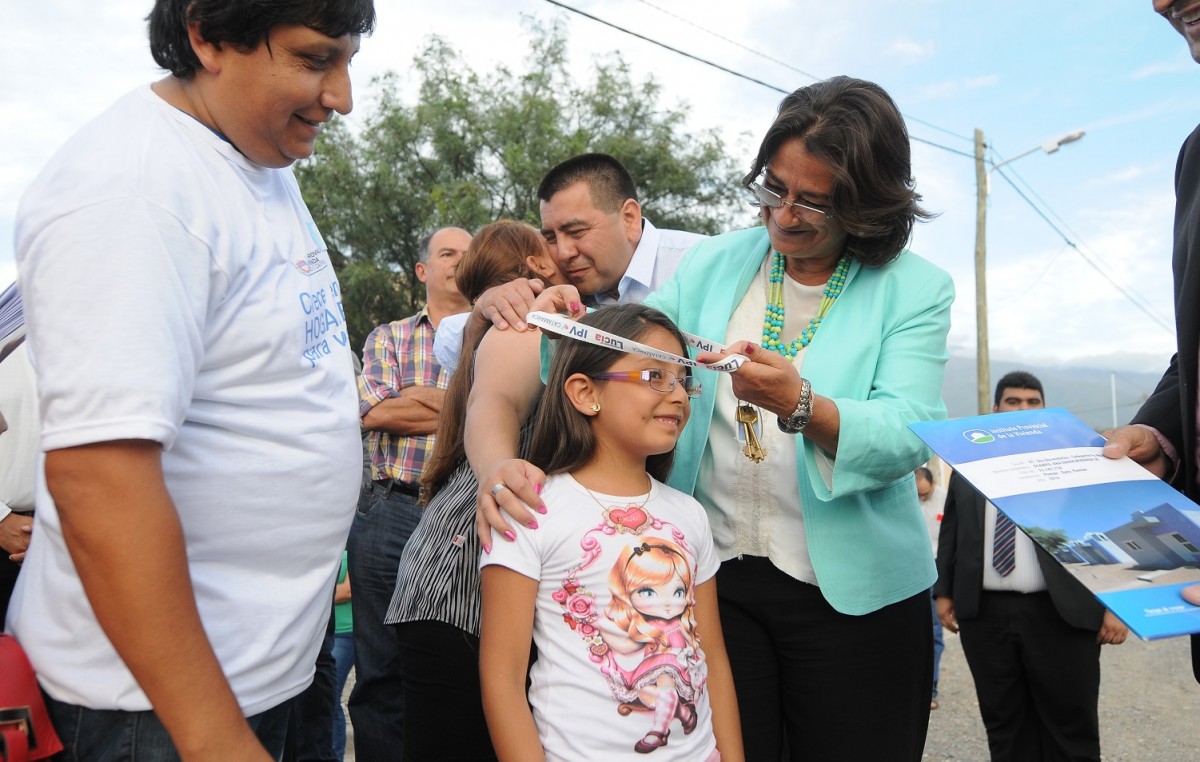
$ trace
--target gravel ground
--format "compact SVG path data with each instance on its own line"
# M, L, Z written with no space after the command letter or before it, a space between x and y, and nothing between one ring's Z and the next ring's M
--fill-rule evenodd
M1200 759L1200 687L1191 676L1189 644L1186 637L1147 642L1131 637L1121 646L1105 646L1102 651L1102 679L1100 703L1101 746L1104 762L1190 762ZM939 685L939 709L932 712L923 762L988 762L985 730L980 719L973 684L958 637L947 632ZM349 729L345 762L354 762L353 731ZM345 700L353 683L352 677L346 687Z
M1131 636L1123 645L1102 648L1102 678L1099 708L1102 758L1107 762L1189 762L1200 759L1200 688L1191 675L1189 644L1186 637L1146 642ZM958 637L947 632L939 683L939 710L933 711L923 760L928 762L948 760L986 762L988 758L985 730L979 717L973 682Z

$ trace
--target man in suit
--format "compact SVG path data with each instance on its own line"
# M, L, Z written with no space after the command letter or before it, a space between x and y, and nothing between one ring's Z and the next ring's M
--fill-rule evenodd
M1177 351L1155 391L1134 417L1131 424L1105 433L1109 441L1103 450L1110 458L1127 455L1170 483L1194 501L1200 502L1200 486L1197 482L1197 369L1200 358L1200 126L1183 143L1177 162L1173 265L1177 342ZM1200 63L1200 29L1194 24L1185 24L1184 17L1195 13L1197 5L1189 0L1154 0L1154 10L1163 16L1185 39L1193 59ZM1192 637L1192 663L1194 676L1200 683L1200 635Z
M959 635L972 674L993 762L1053 759L1100 760L1098 709L1101 643L1123 643L1128 630L1052 557L1021 532L956 472L949 484L937 550L938 579L935 588L939 618L946 629ZM1028 372L1016 371L1003 376L996 386L993 413L1045 407L1041 382Z

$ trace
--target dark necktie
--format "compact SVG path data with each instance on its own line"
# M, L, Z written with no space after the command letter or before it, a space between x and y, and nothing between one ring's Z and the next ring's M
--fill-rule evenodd
M1017 526L1002 512L997 509L994 534L993 551L993 566L1001 576L1007 577L1015 567L1015 545Z

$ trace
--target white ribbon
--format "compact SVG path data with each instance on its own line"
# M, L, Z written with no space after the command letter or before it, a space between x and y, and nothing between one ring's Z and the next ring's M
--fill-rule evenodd
M535 310L526 316L526 322L548 331L573 339L602 345L618 351L639 354L667 362L676 363L695 368L702 368L724 372L733 372L750 360L742 355L730 355L718 363L706 364L659 350L624 337L611 334L561 316ZM705 352L725 353L726 347L706 339L682 332L689 346Z

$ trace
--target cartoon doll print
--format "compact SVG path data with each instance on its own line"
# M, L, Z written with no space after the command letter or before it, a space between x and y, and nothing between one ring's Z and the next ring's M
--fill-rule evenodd
M561 587L551 595L561 608L564 623L583 640L590 660L599 667L621 716L653 716L648 731L633 746L638 753L648 753L667 744L673 721L678 719L685 735L693 733L698 723L696 704L704 689L707 675L694 617L694 556L681 529L648 513L641 505L626 509L606 508L603 521L585 533L580 542L583 558L566 573ZM619 547L608 575L610 603L605 607L583 579L598 582L592 567ZM625 538L625 543L611 543L614 538ZM650 534L667 533L670 539Z
M606 672L614 695L620 702L618 713L627 716L636 711L654 713L650 729L634 746L636 752L647 753L667 743L672 721L679 718L684 733L689 734L695 729L697 718L695 701L704 679L700 666L702 657L695 629L693 574L684 550L673 542L659 538L647 538L642 543L625 547L612 567L609 578L612 600L605 614L616 628L603 628L602 637L612 652L641 656L640 663L628 670L620 668Z

